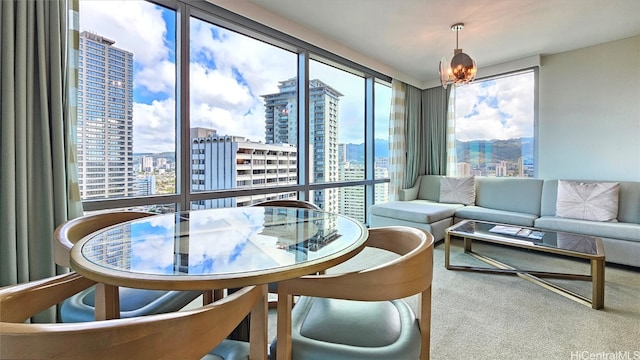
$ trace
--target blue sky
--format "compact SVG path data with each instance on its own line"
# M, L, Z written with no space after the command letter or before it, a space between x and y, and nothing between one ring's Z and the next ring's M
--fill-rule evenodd
M191 20L191 125L215 128L219 134L240 135L255 141L264 141L264 106L260 95L277 92L277 82L293 77L297 68L297 55L195 19ZM115 46L133 52L135 65L134 94L134 152L150 152L173 151L175 144L175 58L176 54L175 29L175 15L173 11L142 1L92 1L80 1L80 29L91 31L115 40ZM327 66L317 65L312 68L315 77L319 78L345 95L340 101L340 142L359 143L363 141L363 79ZM380 92L381 104L376 117L382 119L375 133L388 137L387 125L390 91Z
M221 134L244 136L253 141L264 141L264 105L260 95L278 92L277 83L295 75L298 55L212 25L194 18L191 22L190 107L191 126L214 128ZM176 111L176 71L175 12L144 1L80 1L80 29L94 32L114 40L116 47L133 52L135 65L134 94L134 152L151 152L174 151ZM531 84L521 80L516 86L496 84L472 84L458 88L458 131L461 137L494 138L506 138L532 135L532 130L522 126L532 115L532 109L526 110L517 100ZM362 78L313 61L310 70L311 79L318 78L345 95L340 99L339 128L339 143L363 143L364 83ZM388 138L388 119L391 90L387 88L379 94L376 110L376 138Z

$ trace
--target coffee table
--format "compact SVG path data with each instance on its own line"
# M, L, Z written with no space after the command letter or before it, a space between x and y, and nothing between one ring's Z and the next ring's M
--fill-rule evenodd
M470 220L464 220L446 229L445 242L445 268L451 270L456 270L485 272L497 274L513 274L532 282L566 297L596 309L604 308L605 256L601 238L596 237L495 223ZM471 250L473 240L536 251L561 255L573 258L586 259L590 261L590 274L574 274L525 270L519 269ZM451 265L450 260L451 236L463 237L464 245L464 252L475 258L493 266L494 268L469 266ZM542 279L542 277L592 281L592 299L588 298Z

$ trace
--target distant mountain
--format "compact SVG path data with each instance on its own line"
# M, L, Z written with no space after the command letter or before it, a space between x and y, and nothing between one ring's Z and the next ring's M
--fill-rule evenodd
M163 152L161 153L134 153L133 156L135 158L141 158L146 156L150 156L154 158L154 161L159 158L166 158L169 163L175 162L175 153L173 152Z
M456 141L457 162L471 162L468 160L473 159L475 163L480 158L481 166L486 162L491 163L501 161L505 161L516 162L521 156L524 161L533 160L534 143L533 138L514 138L506 140L488 140Z
M347 161L362 163L364 162L364 143L359 144L346 144L347 157ZM389 157L389 144L387 140L379 139L375 139L375 157ZM158 158L166 158L169 163L175 162L175 154L172 152L164 152L162 153L134 153L133 157L139 159L146 156L151 156L155 160Z
M364 143L358 144L346 144L346 158L348 162L364 163ZM375 139L374 148L376 158L384 158L389 156L389 143L387 140L379 139Z

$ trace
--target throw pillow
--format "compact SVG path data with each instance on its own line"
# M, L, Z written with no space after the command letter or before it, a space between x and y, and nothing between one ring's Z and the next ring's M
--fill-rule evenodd
M442 177L440 180L440 191L439 202L446 203L454 203L468 205L474 205L475 201L475 181L473 176L463 177L458 178L452 177Z
M596 221L617 221L619 191L620 183L584 183L559 180L558 185L556 208L556 216L566 218Z

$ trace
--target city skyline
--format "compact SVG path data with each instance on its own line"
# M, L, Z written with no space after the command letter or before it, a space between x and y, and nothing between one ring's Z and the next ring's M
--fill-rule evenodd
M255 125L264 118L264 104L260 95L277 92L278 81L295 76L297 69L297 54L267 44L194 18L190 22L191 41L190 45L191 117L190 127L203 127L216 128L221 135L240 135L255 141L264 140L264 133ZM139 1L96 1L80 1L80 29L97 33L115 40L115 46L134 52L134 153L157 153L175 150L175 79L176 75L175 58L175 15L173 11L150 3ZM313 60L309 70L313 77L330 81L332 86L345 95L341 103L341 122L344 128L338 140L343 143L361 143L364 135L364 79ZM388 109L391 93L390 89L376 93L384 105L376 108L376 134L388 134Z

